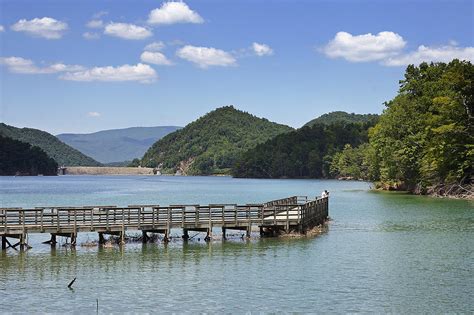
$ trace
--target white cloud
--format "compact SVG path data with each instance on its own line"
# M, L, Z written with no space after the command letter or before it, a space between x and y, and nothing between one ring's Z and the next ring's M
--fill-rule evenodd
M273 55L273 51L271 47L265 44L260 44L255 42L252 44L252 48L255 54L259 56Z
M110 82L131 81L137 81L141 83L150 83L156 80L158 77L154 69L148 65L140 63L136 65L124 65L116 67L109 66L103 67L96 67L82 71L72 72L67 72L60 77L61 79L66 80L87 82L94 81Z
M110 23L105 27L104 34L130 40L139 40L147 38L153 35L151 31L146 28L132 24L122 23Z
M460 47L450 44L450 45L438 47L428 47L423 45L419 46L417 50L409 53L389 58L383 62L384 65L391 66L405 66L411 64L419 64L423 62L449 62L454 59L466 60L469 61L474 62L474 47Z
M89 117L97 118L101 116L101 113L97 112L88 112L87 115Z
M89 28L92 28L99 29L104 27L104 24L102 20L91 20L85 25Z
M41 37L49 39L60 39L68 28L68 25L64 22L59 21L53 18L47 17L40 18L36 18L31 20L22 19L17 22L11 26L12 31L24 32L28 33L34 36Z
M370 33L366 34L353 36L352 34L345 32L338 32L336 35L322 50L325 54L331 58L343 58L352 62L362 62L382 60L397 55L405 47L406 43L401 36L393 32L381 32L375 35Z
M183 2L164 2L160 8L155 9L150 12L148 20L148 24L164 24L189 23L203 23L204 21L202 17L197 13L189 8L187 4Z
M229 53L219 49L204 47L199 47L187 45L177 50L176 55L181 58L189 61L193 63L202 68L207 68L210 66L229 66L236 65L236 59Z
M140 63L136 65L124 65L116 67L109 66L103 67L96 67L88 69L79 65L68 65L61 63L56 63L41 67L36 65L32 60L19 57L0 57L0 64L5 65L10 72L25 74L50 74L61 73L60 78L65 80L78 81L137 81L143 83L150 83L158 79L155 70L148 65Z
M79 71L84 69L84 67L77 65L68 65L61 63L56 63L46 66L42 67L38 67L32 60L19 57L7 57L3 58L0 58L0 64L7 66L8 70L13 73L32 74L50 74L63 72L74 71Z
M4 26L2 25L0 25L0 32L4 32L5 30Z
M82 34L83 37L88 40L93 40L98 39L100 38L100 34L98 33L90 32L86 32Z
M164 54L160 52L156 52L144 51L141 55L140 57L141 61L157 65L173 65L173 64Z
M162 50L166 47L165 43L164 43L161 41L157 42L155 42L151 43L146 46L145 46L144 50L147 51L154 52L158 52Z

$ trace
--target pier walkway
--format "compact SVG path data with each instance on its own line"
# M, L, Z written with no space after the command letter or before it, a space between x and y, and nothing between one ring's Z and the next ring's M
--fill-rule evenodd
M77 234L81 232L99 232L99 243L104 243L104 234L120 236L123 243L126 231L141 231L143 235L143 242L147 241L149 233L159 233L164 234L164 241L168 241L170 229L182 229L184 241L189 238L189 231L206 232L206 240L212 239L212 228L222 228L223 239L226 235L226 230L245 230L248 238L253 227L259 227L261 236L272 236L277 235L283 231L287 233L293 232L304 233L315 226L325 222L328 216L328 198L319 198L312 200L305 196L295 196L284 199L275 200L261 204L247 204L173 205L166 206L154 205L130 205L126 207L108 206L56 207L38 207L29 209L19 208L0 208L0 235L2 239L2 249L18 246L22 249L28 247L28 233L47 233L52 234L50 240L44 243L56 244L56 236L65 236L71 238L71 245L76 245ZM11 244L8 238L18 239L15 244Z

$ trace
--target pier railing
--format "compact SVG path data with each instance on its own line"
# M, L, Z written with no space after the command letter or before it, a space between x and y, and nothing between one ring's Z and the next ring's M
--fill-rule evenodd
M133 205L125 207L107 206L59 207L42 207L26 209L20 208L0 208L0 235L15 235L35 232L40 233L57 233L100 232L134 230L152 231L169 230L174 228L193 229L202 229L215 227L232 228L246 227L254 225L262 227L269 226L280 226L286 229L295 228L303 230L323 222L328 217L328 197L309 201L307 197L292 196L293 197L272 201L262 204L246 204L174 205L165 206L155 205Z

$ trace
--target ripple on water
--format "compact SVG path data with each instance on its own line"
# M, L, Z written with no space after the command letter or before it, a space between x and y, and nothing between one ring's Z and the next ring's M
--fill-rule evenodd
M280 198L289 195L317 195L326 188L331 192L330 209L331 222L327 232L315 238L301 239L239 241L206 243L193 241L186 245L179 241L168 244L128 244L123 248L72 248L59 246L54 250L40 243L47 239L47 235L31 235L32 250L26 252L6 251L0 255L0 312L6 310L14 312L94 313L98 299L101 312L108 313L173 313L238 313L251 312L388 313L468 313L473 311L474 212L471 202L443 200L398 194L366 193L367 183L353 182L306 180L246 180L226 178L120 177L67 177L3 179L0 187L1 205L32 206L42 203L66 205L88 203L123 205L141 203L169 204L183 202L200 203L230 201L242 203ZM97 240L97 234L81 234L79 242ZM73 292L66 287L73 277L77 278Z

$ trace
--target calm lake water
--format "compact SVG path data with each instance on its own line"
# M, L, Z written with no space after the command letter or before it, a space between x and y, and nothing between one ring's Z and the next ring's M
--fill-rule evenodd
M196 238L187 244L177 240L168 244L128 244L123 248L87 248L78 246L75 250L64 246L50 247L41 243L50 237L45 234L30 235L31 250L21 252L10 249L0 253L0 312L95 313L98 298L100 313L172 313L322 312L431 313L474 313L474 202L459 200L444 200L400 194L370 192L368 183L319 180L258 180L209 177L62 176L58 177L1 177L0 182L0 206L84 205L89 204L118 205L138 204L221 203L254 203L295 195L315 196L325 189L330 191L330 215L332 219L327 232L315 238L293 239L263 239L241 240L237 234L230 241L206 243ZM96 234L81 234L77 243L98 239ZM66 285L76 276L75 290L69 290ZM171 234L180 236L179 230Z

